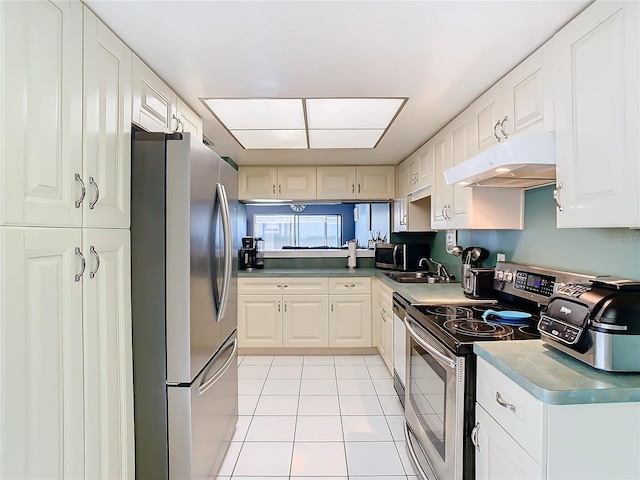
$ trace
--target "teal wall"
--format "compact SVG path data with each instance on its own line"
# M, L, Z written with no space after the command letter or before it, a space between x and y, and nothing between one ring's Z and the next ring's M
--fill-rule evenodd
M489 250L492 254L483 266L494 266L497 252L506 254L507 261L587 273L613 275L640 280L640 231L621 228L598 228L560 229L556 227L556 210L553 198L553 186L528 190L525 194L525 229L521 231L479 230L459 230L457 239L460 246L480 246ZM451 273L459 273L460 259L445 253L445 232L437 232L432 245L432 257L445 264Z

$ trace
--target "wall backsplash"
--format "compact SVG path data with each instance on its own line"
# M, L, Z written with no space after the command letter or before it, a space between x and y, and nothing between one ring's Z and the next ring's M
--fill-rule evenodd
M525 229L521 231L481 230L458 230L458 245L465 247L478 245L487 249L492 253L483 266L494 266L496 261L496 253L505 253L507 261L591 274L606 274L640 280L640 231L623 228L592 228L560 229L556 227L556 210L553 198L553 186L531 189L525 193ZM432 256L446 266L449 271L459 276L460 260L445 252L445 232L437 232L432 247Z

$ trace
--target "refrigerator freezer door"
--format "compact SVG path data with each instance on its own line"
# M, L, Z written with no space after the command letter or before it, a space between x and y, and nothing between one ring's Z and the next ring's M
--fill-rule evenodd
M167 141L166 182L166 236L167 370L167 383L191 383L225 339L221 334L213 297L212 272L212 239L216 186L219 182L219 166L221 159L205 145L195 140L186 132L182 141Z
M190 387L174 386L167 387L168 393L169 476L169 480L186 479L210 479L215 478L233 435L237 421L238 413L237 401L238 389L237 362L237 336L235 331Z

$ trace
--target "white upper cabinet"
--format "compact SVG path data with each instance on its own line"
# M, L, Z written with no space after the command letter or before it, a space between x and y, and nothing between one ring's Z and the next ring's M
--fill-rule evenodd
M82 178L82 5L78 2L58 1L42 2L0 2L0 70L2 78L0 84L0 225L45 225L80 226L82 222L82 208L76 208L76 201L83 193L77 177Z
M203 122L201 118L187 106L188 105L177 96L177 103L176 122L178 131L183 132L189 132L195 138L202 142L203 138Z
M446 229L450 218L451 210L451 205L453 198L453 188L447 185L445 179L443 172L452 166L451 142L449 129L445 128L434 137L429 143L433 151L435 177L434 188L432 195L432 227L438 229Z
M177 119L176 115L177 103L177 95L134 53L132 61L132 121L146 130L152 132L171 132L177 129Z
M238 180L239 200L260 199L277 199L278 195L277 182L278 182L277 167L239 167L238 172Z
M131 76L132 54L125 44L112 32L89 10L84 8L84 94L83 177L86 188L86 197L83 202L89 207L84 209L84 226L95 227L129 228L130 223L131 89Z
M317 199L356 199L356 169L352 166L319 166L317 169Z
M277 171L278 183L278 198L284 199L299 200L316 199L316 169L313 167L278 167Z
M553 131L554 125L553 104L552 45L548 42L522 62L501 80L504 98L504 116L506 120L496 131L505 139L528 130L545 131Z
M395 167L391 166L356 166L356 198L361 199L393 199L395 196Z
M558 227L640 227L640 155L638 138L639 124L639 72L640 45L638 20L640 16L638 2L596 2L560 31L554 38L554 69L557 178Z

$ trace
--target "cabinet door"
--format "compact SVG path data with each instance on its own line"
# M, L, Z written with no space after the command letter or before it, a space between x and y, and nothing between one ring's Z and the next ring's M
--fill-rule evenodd
M177 126L175 117L176 113L176 95L137 55L133 55L132 64L132 121L146 130L153 132L163 132L167 133L175 130Z
M553 102L551 78L551 44L545 44L515 68L500 81L503 87L505 105L503 110L507 119L501 126L508 138L526 131L532 131L553 130Z
M356 198L356 190L355 167L335 166L326 166L322 167L317 167L317 199L329 199L333 200L350 199Z
M371 347L371 295L331 295L329 298L330 305L329 320L329 347Z
M476 479L498 480L529 479L546 479L545 469L535 462L520 445L485 412L483 408L476 404L476 419L477 437L476 458Z
M277 347L282 346L282 295L238 295L238 337L239 347Z
M475 128L474 142L472 155L486 149L498 143L498 131L495 126L504 119L502 99L503 92L502 85L498 83L484 94L469 107L472 117L472 122Z
M177 100L177 120L179 124L177 127L179 131L191 133L192 136L202 143L203 137L203 120L178 97Z
M135 476L134 457L133 379L132 372L130 239L128 229L84 229L83 250L87 264L83 279L84 373L85 449L85 478L93 479L110 478L131 478Z
M640 128L639 119L639 51L640 45L638 19L640 15L638 2L596 2L560 31L554 38L554 49L556 146L558 202L561 207L556 219L559 227L618 227L640 225L639 192L640 172L638 132Z
M436 136L432 143L433 152L435 167L434 193L432 195L432 228L447 228L449 215L448 211L451 205L452 193L452 187L447 186L444 175L444 171L452 166L452 159L450 142L451 140L450 135L447 131L443 131Z
M2 403L0 414L1 478L84 478L83 374L82 301L82 282L74 279L81 266L80 258L75 253L75 247L81 247L81 229L0 227L0 282L3 287L0 305L0 396Z
M82 5L78 2L56 1L35 2L0 2L0 69L2 73L0 135L0 224L78 226L82 223L82 209L74 205L81 194L80 183L75 180L76 173L82 179Z
M130 223L131 90L131 52L90 10L84 8L84 129L83 144L84 178L87 188L84 212L84 226L95 227L129 228Z
M393 311L379 296L378 301L379 318L378 323L379 327L378 336L378 341L377 346L382 358L390 372L393 372L393 328L392 324L393 320Z
M398 194L393 203L394 210L393 211L393 232L401 232L406 231L407 211L407 201L408 203L407 195L409 187L408 181L409 181L408 165L407 160L398 166L397 178L398 188Z
M420 174L420 170L419 158L417 152L410 156L407 160L408 164L408 173L409 177L408 182L409 188L409 192L413 191L418 188L419 184Z
M316 198L316 167L278 167L278 197L282 199L303 200Z
M428 148L419 153L418 160L418 188L426 188L432 185L433 181L434 173L434 169L433 152Z
M392 199L395 195L395 166L358 166L356 169L356 196L360 199Z
M328 295L284 295L283 300L283 320L282 334L284 347L329 347L328 313Z
M238 187L240 200L261 199L277 199L277 167L239 167L238 172Z
M470 153L472 141L472 130L469 119L469 115L465 112L453 121L451 125L451 146L450 165L453 166L463 162L471 156ZM449 197L450 205L448 209L449 223L449 227L458 228L464 228L468 225L472 196L472 188L463 186L447 186L443 188L449 188Z

